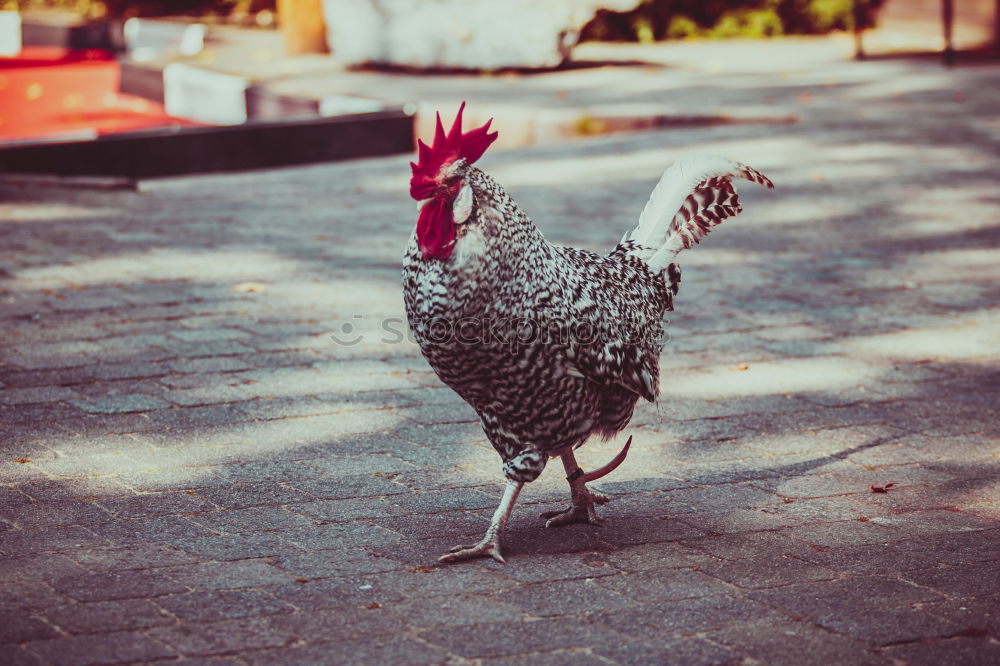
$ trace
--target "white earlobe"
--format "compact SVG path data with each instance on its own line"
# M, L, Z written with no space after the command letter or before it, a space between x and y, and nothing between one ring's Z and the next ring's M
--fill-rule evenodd
M453 205L453 219L455 224L462 224L466 222L472 213L473 203L473 195L471 186L465 182L462 186L454 200Z

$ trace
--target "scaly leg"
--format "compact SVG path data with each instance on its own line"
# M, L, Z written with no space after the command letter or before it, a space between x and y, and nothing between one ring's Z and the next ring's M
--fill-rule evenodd
M479 543L466 546L457 546L451 549L450 553L439 558L439 562L449 563L488 556L501 563L506 563L501 551L500 537L509 518L524 482L508 480L506 484L500 504L492 517L491 523L484 537Z
M582 522L600 525L601 521L594 510L594 504L606 504L610 498L600 492L589 490L586 486L586 481L583 473L576 461L571 448L560 455L570 485L572 501L572 506L564 511L552 511L541 514L542 519L546 519L546 527L553 527Z

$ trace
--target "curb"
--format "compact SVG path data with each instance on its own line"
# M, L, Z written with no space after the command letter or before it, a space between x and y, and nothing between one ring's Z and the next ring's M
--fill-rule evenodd
M0 174L55 174L63 176L114 176L134 179L218 171L233 171L402 153L412 151L414 139L414 121L412 115L398 109L378 112L290 121L253 121L240 126L173 128L159 129L100 136L87 140L23 144L0 149Z

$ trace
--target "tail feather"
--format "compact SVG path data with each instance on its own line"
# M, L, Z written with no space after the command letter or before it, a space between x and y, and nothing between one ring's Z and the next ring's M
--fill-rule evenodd
M732 177L737 176L771 189L774 185L768 178L751 167L719 157L700 157L681 160L667 169L654 189L635 229L625 237L643 247L639 254L655 272L663 271L678 253L695 245L716 226L726 219L738 214L742 209L738 195L732 182Z

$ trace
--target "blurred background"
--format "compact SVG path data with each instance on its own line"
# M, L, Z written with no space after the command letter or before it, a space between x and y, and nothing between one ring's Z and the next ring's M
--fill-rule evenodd
M199 128L378 115L392 139L362 142L372 154L410 150L413 134L428 130L436 107L483 95L491 102L490 114L508 120L504 141L510 147L567 137L657 126L665 117L698 116L695 109L663 111L659 100L615 99L599 96L582 104L568 87L545 76L578 70L639 65L721 71L737 64L754 69L905 54L941 57L946 64L997 54L1000 0L564 0L492 2L357 0L4 0L0 6L0 150L9 148L6 171L70 170L64 155L24 158L26 147L41 142L87 141L103 136L159 130L179 134ZM283 157L272 142L250 166L360 156L361 148ZM92 161L91 171L136 172L124 157ZM519 99L534 96L529 114L497 90L519 85ZM235 168L235 163L215 160L203 168ZM615 85L596 75L592 88ZM195 157L184 153L172 162L191 162Z

